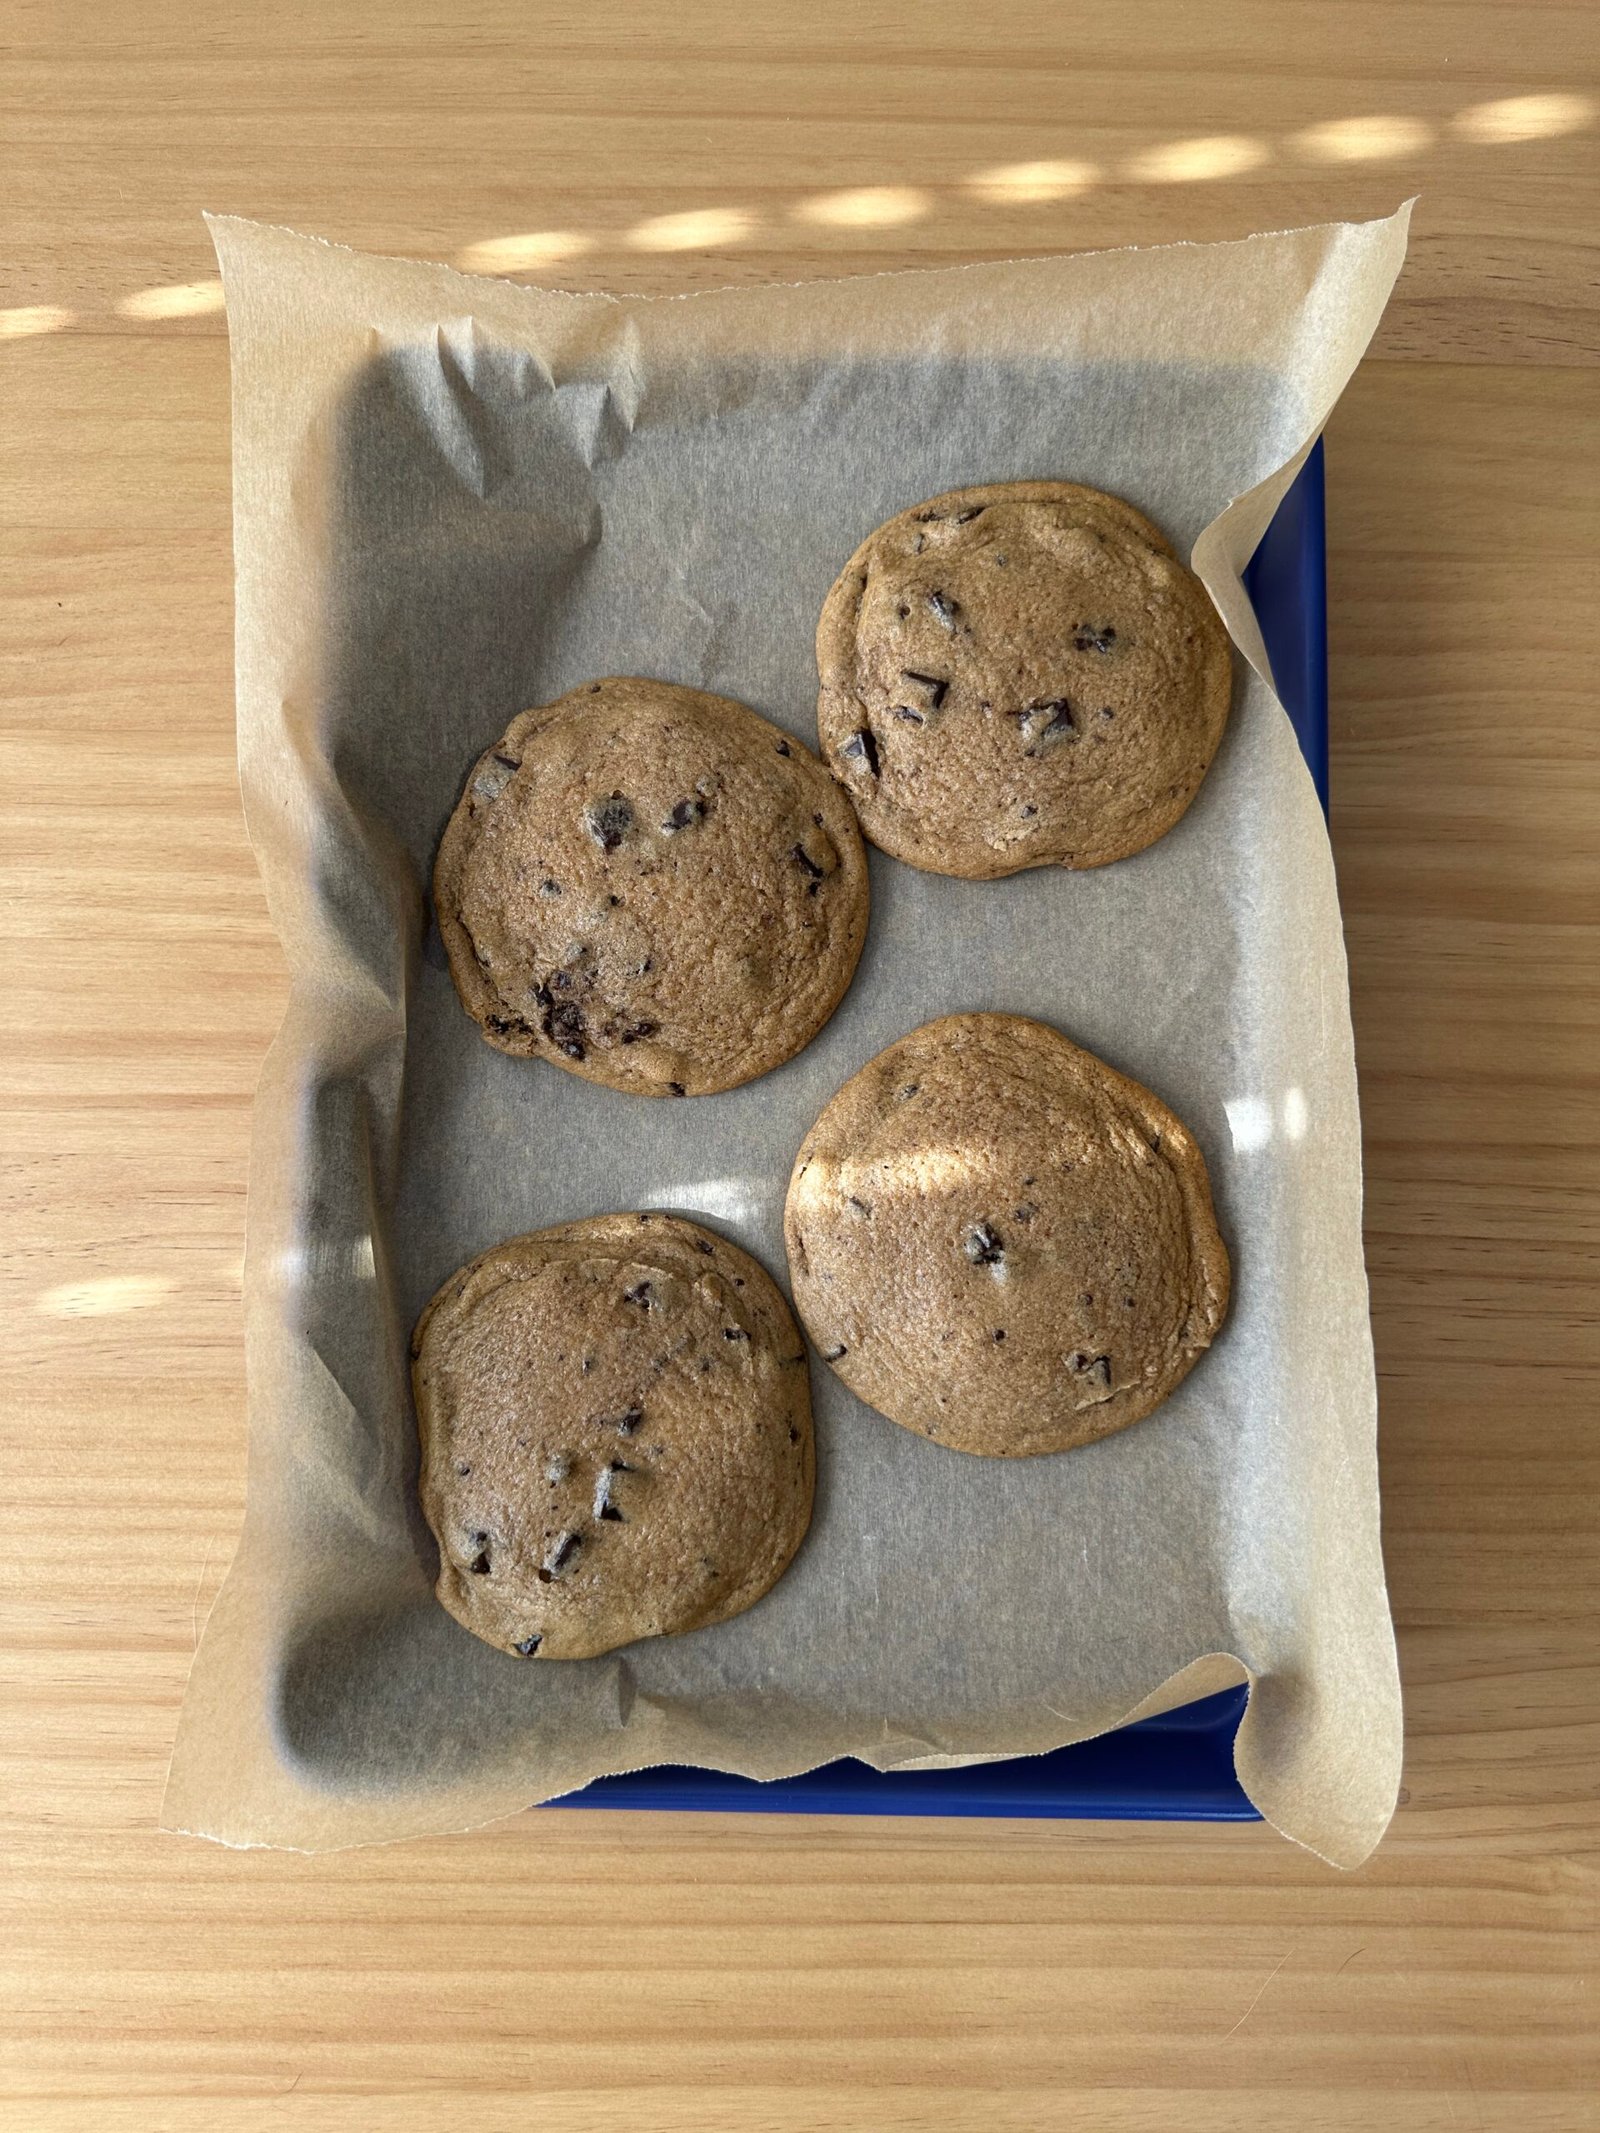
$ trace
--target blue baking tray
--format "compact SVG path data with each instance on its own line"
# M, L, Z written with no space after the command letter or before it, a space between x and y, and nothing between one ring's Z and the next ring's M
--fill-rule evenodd
M847 1758L790 1778L764 1782L700 1768L666 1765L600 1779L552 1804L566 1807L935 1816L1217 1821L1259 1820L1233 1773L1233 1740L1248 1694L1242 1686L1053 1752L956 1769L882 1772ZM1282 700L1326 811L1328 780L1324 458L1320 439L1287 494L1244 573Z

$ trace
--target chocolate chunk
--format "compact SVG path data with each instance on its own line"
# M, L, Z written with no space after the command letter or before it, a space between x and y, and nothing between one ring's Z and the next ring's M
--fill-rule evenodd
M928 690L929 694L929 708L936 711L941 708L949 688L949 680L914 670L901 670L902 677Z
M831 1363L843 1358L849 1351L845 1344L839 1344L828 1350L824 1351L824 1360Z
M551 878L547 878L540 883L540 894L549 897L557 897L563 893L562 885Z
M676 1097L686 1097L686 1086L676 1081L670 1081L668 1085L669 1092Z
M995 1267L1004 1264L1004 1250L1000 1239L987 1222L980 1222L967 1232L962 1241L962 1247L969 1261L975 1266Z
M705 803L702 799L686 800L675 803L661 826L663 834L672 834L685 829L704 817L707 811Z
M898 1101L908 1100L916 1095L920 1089L920 1082L911 1082L901 1086L897 1092Z
M1038 732L1037 738L1041 741L1057 740L1077 733L1076 722L1070 702L1066 698L1037 701L1029 705L1023 715L1026 723L1031 723L1039 714L1046 714L1044 723Z
M590 833L605 852L609 853L617 848L634 824L633 808L620 792L613 792L609 798L591 804L585 811L585 823Z
M486 1018L486 1026L497 1035L506 1036L514 1033L531 1038L535 1033L531 1026L520 1017L509 1015L497 1015Z
M1038 810L1036 805L1028 804L1019 808L1019 816L1023 819L1030 819L1037 816Z
M470 1537L470 1543L477 1552L469 1567L472 1575L486 1575L490 1573L490 1559L488 1551L489 1536L487 1532L475 1532Z
M812 859L801 844L797 843L791 849L791 857L803 871L815 881L820 881L824 875L824 869Z
M659 1022L646 1018L642 1018L625 1027L620 1034L620 1042L624 1045L647 1039L659 1032Z
M624 1300L648 1312L653 1308L653 1285L646 1279L624 1292Z
M714 1255L714 1246L706 1239L696 1239L696 1249L702 1253L709 1256Z
M598 1426L614 1428L620 1436L629 1437L635 1435L644 1420L643 1410L637 1406L631 1406L619 1415L603 1419Z
M1093 651L1102 654L1109 653L1117 639L1117 631L1110 626L1096 627L1085 624L1079 624L1073 639L1074 649L1080 652Z
M532 1634L526 1639L516 1643L514 1648L519 1655L530 1657L536 1654L542 1642L542 1636L538 1634Z
M749 1333L744 1329L736 1327L724 1327L723 1336L726 1341L748 1341L750 1337Z
M1105 1389L1110 1390L1112 1383L1112 1365L1110 1355L1091 1356L1084 1351L1076 1351L1067 1357L1067 1367L1077 1375L1091 1377Z
M789 757L793 754L789 742L780 740L776 745L776 752L783 757Z
M940 591L931 589L926 596L926 605L939 623L947 630L954 630L957 616L960 611L959 604Z
M863 762L872 776L877 777L879 773L879 758L875 737L868 728L860 728L841 747L839 752L844 757Z
M1003 1343L1006 1338L1006 1329L1000 1328L993 1331L993 1340L996 1344Z
M581 1534L568 1529L558 1535L547 1552L540 1570L536 1573L541 1582L549 1582L562 1574L583 1545Z

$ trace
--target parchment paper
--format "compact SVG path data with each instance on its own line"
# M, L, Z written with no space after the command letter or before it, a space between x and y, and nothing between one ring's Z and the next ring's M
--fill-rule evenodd
M245 1535L194 1665L163 1811L169 1828L307 1850L472 1826L608 1773L672 1759L773 1778L849 1753L881 1767L1042 1751L1248 1677L1236 1761L1248 1794L1281 1831L1343 1865L1365 1857L1391 1816L1400 1759L1399 1691L1378 1546L1374 1388L1361 1243L1358 1117L1340 922L1327 834L1237 576L1372 333L1404 252L1406 211L1389 220L1185 246L653 300L564 295L351 252L234 219L214 223L232 330L239 752L247 812L294 988L256 1103L246 1281L251 1466ZM1216 1347L1154 1418L1080 1453L1007 1463L946 1452L872 1414L815 1363L820 1479L811 1536L775 1592L733 1623L579 1664L520 1665L472 1639L431 1598L435 1550L416 1508L406 1340L417 1309L457 1264L508 1234L611 1209L671 1207L721 1227L784 1278L779 1209L795 1146L831 1091L884 1044L934 1015L982 1007L1041 1016L1157 1090L1204 1145L1235 1270L1232 1317ZM1227 739L1191 813L1150 852L1100 871L965 884L874 857L871 938L845 1005L798 1060L733 1094L678 1103L636 1100L489 1050L456 1004L426 901L433 849L467 765L517 711L599 673L649 673L742 698L815 745L814 618L837 569L874 524L935 490L1023 477L1068 477L1127 495L1193 556L1244 655Z

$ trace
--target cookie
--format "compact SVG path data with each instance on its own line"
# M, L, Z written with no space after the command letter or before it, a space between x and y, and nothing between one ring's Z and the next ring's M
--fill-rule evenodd
M626 678L597 681L519 716L475 765L440 845L434 879L435 912L459 997L491 1045L638 1095L683 1096L723 1091L761 1075L801 1050L830 1017L851 980L866 933L869 892L865 853L849 802L804 745L738 702L661 682Z
M819 1352L855 1394L893 1421L962 1452L1018 1457L1074 1449L1146 1417L1180 1383L1219 1331L1228 1305L1230 1265L1215 1223L1205 1162L1189 1132L1153 1094L1043 1024L1011 1015L953 1015L916 1030L874 1058L831 1099L801 1146L787 1196L785 1231L795 1305Z
M1040 865L1092 868L1135 854L1168 832L1192 802L1221 740L1233 686L1229 639L1205 591L1154 525L1118 497L1063 482L1017 482L951 491L893 517L863 541L826 597L817 633L819 746L874 844L918 868L969 878L995 878Z
M421 1439L420 1504L439 1544L438 1600L470 1632L509 1654L544 1659L589 1658L647 1636L675 1634L725 1620L755 1603L781 1576L808 1529L815 1473L808 1371L802 1340L782 1296L762 1268L741 1249L687 1221L659 1214L617 1214L551 1228L491 1248L444 1284L423 1313L412 1341L413 1382Z

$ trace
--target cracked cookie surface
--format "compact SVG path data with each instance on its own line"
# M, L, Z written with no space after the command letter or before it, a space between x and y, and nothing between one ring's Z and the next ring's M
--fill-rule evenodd
M860 1398L893 1421L954 1449L998 1457L1071 1450L1146 1417L1186 1376L1221 1328L1229 1299L1230 1263L1215 1224L1205 1160L1188 1130L1156 1096L1046 1025L1017 1016L982 1013L950 1016L914 1031L875 1057L835 1094L804 1140L789 1185L784 1230L796 1309L823 1358Z
M866 935L869 891L865 851L849 801L804 745L739 702L670 684L619 677L594 682L520 715L475 764L442 839L434 874L434 908L458 995L489 1043L510 1054L539 1058L620 1090L663 1097L714 1093L754 1079L800 1051L828 1019L849 985Z
M778 1289L757 1262L730 1242L676 1216L631 1212L579 1221L511 1240L484 1253L442 1285L420 1318L412 1341L412 1376L421 1438L420 1503L440 1548L437 1598L454 1617L481 1639L520 1658L571 1659L595 1656L645 1637L677 1633L729 1619L761 1598L783 1573L808 1529L815 1472L807 1361L797 1326Z
M819 747L873 843L911 865L964 878L993 878L1049 863L1080 870L1136 854L1173 828L1196 795L1226 727L1233 681L1230 642L1205 590L1154 525L1118 497L1059 481L974 486L935 497L888 520L861 544L828 594L817 631Z

